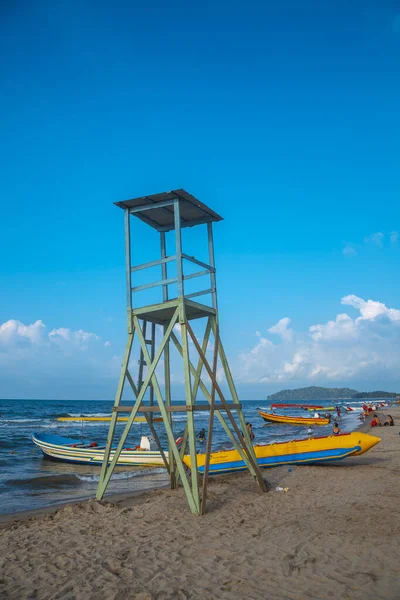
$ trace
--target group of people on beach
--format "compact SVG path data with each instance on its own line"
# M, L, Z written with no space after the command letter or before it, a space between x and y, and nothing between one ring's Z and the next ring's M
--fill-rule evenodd
M386 406L385 403L382 402L377 405L372 403L366 404L365 402L362 406L363 411L360 415L360 419L364 420L365 416L370 416L372 412L373 414L370 426L372 427L384 425L385 426L394 426L394 421L392 416L388 414L386 419L382 424L380 417L375 411L382 408Z
M337 421L341 420L341 411L339 407L336 407L336 411L335 420L332 429L332 435L338 435L343 433L339 426ZM381 421L379 416L375 413L371 422L371 427L378 426L382 425ZM249 433L250 439L253 440L255 439L255 435L252 428L252 424L246 421L246 428ZM198 435L200 443L204 443L206 439L206 433L203 427ZM370 405L363 405L364 412L360 415L364 420L364 413L369 412L376 410L376 405L370 410ZM391 415L387 415L387 419L383 424L385 426L394 426L394 421ZM308 436L311 436L314 432L314 426L311 424L307 431ZM321 416L317 413L315 413L313 418L318 418ZM325 416L330 418L331 420L331 416L328 412Z
M371 427L380 426L382 425L382 424L380 417L376 414L374 414L371 423ZM394 426L394 421L391 415L387 414L387 419L383 424L384 426Z

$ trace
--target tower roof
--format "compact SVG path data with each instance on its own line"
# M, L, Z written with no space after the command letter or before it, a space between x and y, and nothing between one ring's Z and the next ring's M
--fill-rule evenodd
M179 189L166 192L144 196L114 203L119 207L123 209L137 209L143 206L143 211L135 211L134 216L136 216L144 222L159 231L167 231L175 229L174 216L174 205L157 207L157 204L164 203L167 201L180 200L180 205L181 227L190 227L204 223L220 221L222 217L183 189ZM150 211L149 206L155 206Z

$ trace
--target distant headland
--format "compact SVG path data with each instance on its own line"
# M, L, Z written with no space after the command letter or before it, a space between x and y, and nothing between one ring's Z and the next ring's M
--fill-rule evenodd
M343 399L366 398L394 398L399 395L394 392L379 391L365 392L360 392L354 389L348 388L331 388L312 386L308 387L295 389L286 389L278 392L267 397L268 401L295 400L332 400Z

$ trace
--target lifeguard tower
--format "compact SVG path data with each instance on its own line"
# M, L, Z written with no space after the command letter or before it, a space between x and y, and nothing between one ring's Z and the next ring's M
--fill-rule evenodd
M169 474L171 488L176 488L181 479L191 512L199 515L205 512L214 415L215 415L262 491L266 489L255 455L219 333L215 260L214 259L213 223L223 220L220 216L183 189L117 202L116 205L124 210L125 228L127 316L128 339L116 394L96 498L102 499L137 413L145 416ZM131 217L135 217L160 233L160 259L132 266ZM205 464L201 483L196 467L188 474L182 459L188 447L192 465L197 466L195 420L194 411L209 411L209 416L205 452ZM208 262L204 262L184 253L182 247L182 228L207 227ZM172 343L178 352L185 388L185 405L173 405L171 395L171 367L170 352ZM162 289L162 302L145 305L131 302L134 294L157 287ZM172 426L172 415L177 412L186 412L187 419L181 447L177 447ZM138 273L159 266L162 279L139 285L132 286L132 280ZM168 441L168 458L164 452L152 418L155 413L161 415ZM110 452L115 438L118 415L128 413L128 418L111 461ZM186 281L207 276L210 285L188 293ZM128 406L121 403L126 380L132 389L135 404ZM202 343L198 341L191 324L193 320L203 320L205 325ZM226 380L232 400L228 403L217 380L217 368ZM175 232L174 254L168 256L166 238L167 232ZM134 362L132 349L135 335L139 344L138 355ZM199 271L188 273L185 267L189 264L201 267ZM200 303L192 299L204 295L210 303ZM199 388L207 403L197 401ZM163 394L159 374L163 364ZM157 345L157 331L161 331L162 338ZM136 384L132 374L135 367L137 372ZM177 297L170 298L173 287ZM135 254L141 254L141 248L137 246ZM212 361L205 355L212 352ZM231 411L236 411L237 423ZM214 347L209 350L212 338ZM204 368L207 377L201 376Z

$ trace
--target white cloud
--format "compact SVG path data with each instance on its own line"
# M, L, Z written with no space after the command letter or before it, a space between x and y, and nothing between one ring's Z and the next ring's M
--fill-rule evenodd
M49 332L49 339L54 342L58 343L61 341L71 343L78 345L85 345L92 340L100 340L99 336L93 333L85 332L84 330L80 330L74 331L68 328L62 328L55 329Z
M287 316L279 321L273 326L268 329L268 332L273 333L280 335L283 340L288 341L292 340L293 334L293 330L288 327L291 321Z
M397 231L392 231L390 234L390 241L392 246L396 246L398 242L399 234Z
M44 334L46 327L43 322L44 321L39 320L32 324L27 326L17 320L10 320L0 325L0 348L9 345L20 345L26 343L40 343L44 338Z
M357 336L357 329L355 326L355 322L345 313L337 315L335 319L323 324L319 324L310 326L309 330L311 337L314 341L325 339L349 339L349 336L353 338Z
M288 328L290 321L287 317L269 329L267 333L281 333L281 343L276 344L259 332L256 333L257 341L253 348L240 354L234 365L234 374L240 383L273 383L289 381L296 381L310 384L319 382L350 381L356 378L398 381L400 369L400 310L388 307L383 303L372 300L365 300L353 294L342 298L341 304L353 307L359 313L354 319L346 313L339 313L335 318L324 323L311 325L307 332L296 332ZM285 335L289 330L291 335Z
M342 251L343 255L348 256L353 256L357 255L357 251L352 244L348 243L344 246L344 247Z
M372 320L380 316L385 316L392 321L400 321L400 310L396 309L387 308L385 304L371 300L366 301L354 295L349 295L342 298L341 303L345 305L349 305L359 310L361 315L361 316L356 319L356 323L360 320Z
M382 246L384 241L385 235L383 232L375 232L365 237L365 242L368 243L381 247Z

